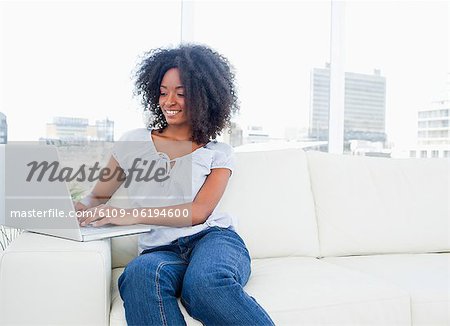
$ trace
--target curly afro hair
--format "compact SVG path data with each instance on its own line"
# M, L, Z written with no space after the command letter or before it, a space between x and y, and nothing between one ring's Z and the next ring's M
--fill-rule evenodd
M190 122L192 126L192 141L202 144L216 138L225 127L229 127L231 115L239 112L239 107L234 80L235 76L231 65L225 57L205 46L201 45L184 44L172 49L157 48L147 53L138 68L136 74L135 95L142 97L141 101L145 111L149 110L152 116L147 127L163 130L168 124L159 106L160 86L163 77L170 68L178 68L185 91L185 102L190 114Z

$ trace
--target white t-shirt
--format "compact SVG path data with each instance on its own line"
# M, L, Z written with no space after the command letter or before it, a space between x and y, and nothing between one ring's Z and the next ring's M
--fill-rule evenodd
M227 144L215 141L211 141L204 146L197 149L192 153L173 160L173 167L168 169L169 177L167 182L144 181L136 182L134 173L127 187L128 194L132 207L161 207L185 203L194 199L212 169L217 168L228 168L232 173L234 166L234 156L232 147ZM112 154L126 174L128 179L131 167L143 167L142 161L155 162L154 167L168 167L170 160L167 154L158 152L153 142L150 129L141 128L126 132L114 146ZM212 226L235 229L236 222L230 214L216 211L216 208L203 224L186 227L153 226L151 231L139 235L138 248L139 254L146 249L168 244L181 237L192 235ZM137 157L140 159L137 165L135 161Z

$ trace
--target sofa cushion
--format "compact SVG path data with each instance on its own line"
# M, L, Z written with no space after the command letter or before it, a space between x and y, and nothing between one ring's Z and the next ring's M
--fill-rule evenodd
M411 299L412 319L413 325L450 325L450 253L443 254L398 254L384 255L345 257L333 257L321 259L322 261L330 263L353 270L357 270L376 277L390 283L398 286L409 293Z
M410 325L410 299L408 293L397 287L371 276L327 263L314 258L302 257L257 259L252 261L252 276L244 289L264 307L277 325L310 325L314 324L353 325ZM123 305L117 286L117 281L124 268L118 268L113 270L111 325L125 325L125 318ZM187 315L185 310L181 307L188 325L200 324Z
M311 181L316 207L322 256L336 256L383 253L407 253L436 252L450 250L449 208L450 160L442 159L421 160L417 159L393 159L339 155L316 152L307 152Z
M114 268L121 267L125 267L133 258L137 257L138 251L138 235L130 235L126 236L111 238L111 253L112 267Z
M297 149L287 149L262 152L248 152L236 153L236 167L233 176L230 180L225 193L217 209L232 213L238 220L238 232L246 242L252 258L292 256L308 256L315 257L319 255L319 249L317 229L314 206L306 157L305 152Z

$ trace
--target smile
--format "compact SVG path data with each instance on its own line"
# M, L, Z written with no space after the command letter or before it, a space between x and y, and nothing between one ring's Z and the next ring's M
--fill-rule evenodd
M182 110L165 110L166 114L169 116L173 116L180 112Z

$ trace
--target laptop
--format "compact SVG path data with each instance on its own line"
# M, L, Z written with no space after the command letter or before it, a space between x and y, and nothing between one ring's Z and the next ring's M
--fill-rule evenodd
M42 178L38 181L39 173L35 172L30 179L31 162L46 163L60 162L57 148L52 145L45 145L29 142L0 145L0 225L17 228L33 232L82 242L135 234L148 232L152 229L150 225L138 224L125 226L107 225L99 227L89 226L80 226L67 183L63 181L56 181L52 179L50 173L43 174ZM54 176L61 172L64 167L60 166L55 170ZM53 171L49 168L47 172Z

